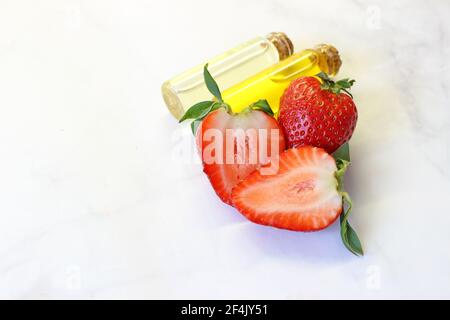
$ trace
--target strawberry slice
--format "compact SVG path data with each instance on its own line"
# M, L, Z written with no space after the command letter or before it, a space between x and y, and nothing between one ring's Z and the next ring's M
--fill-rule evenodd
M182 122L188 119L195 119L191 123L191 127L196 139L205 172L218 196L227 204L231 204L231 193L234 186L245 178L256 169L269 162L272 156L278 157L285 148L284 136L277 122L273 116L273 112L266 100L259 100L237 114L233 113L230 106L223 101L219 87L209 72L207 63L204 67L204 78L206 86L215 99L211 101L201 101L189 108L179 121Z
M278 172L273 175L262 175L259 169L251 174L234 188L232 192L232 201L234 206L245 216L250 220L259 224L297 231L314 231L324 229L335 221L342 212L342 195L338 189L338 181L336 177L337 166L334 158L320 148L307 146L290 149L280 155Z
M231 114L223 107L208 114L198 128L196 138L198 147L201 152L203 168L219 198L226 203L231 205L231 193L233 188L251 173L268 162L273 152L276 157L285 149L284 137L276 119L262 111L250 109L238 114Z

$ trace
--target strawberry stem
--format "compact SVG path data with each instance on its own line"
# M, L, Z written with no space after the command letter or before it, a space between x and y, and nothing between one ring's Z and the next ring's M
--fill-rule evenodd
M363 249L360 241L354 229L349 225L348 218L352 210L353 204L351 199L348 193L344 191L344 176L347 169L351 162L341 159L337 158L336 162L338 170L336 172L336 178L338 182L338 191L342 198L342 205L343 211L340 217L340 224L341 228L340 232L342 240L347 249L354 254L358 256L364 255ZM348 209L344 210L346 206Z
M353 97L349 90L355 82L355 80L347 78L336 81L331 80L326 73L322 72L321 72L315 76L319 77L322 81L321 87L323 90L327 90L332 92L335 94L339 94L342 92L341 91L345 93L351 97L353 100Z
M226 112L232 115L234 114L229 104L223 101L222 95L218 85L210 73L208 69L208 64L206 64L203 69L204 81L206 86L210 93L214 96L217 101L204 101L197 103L190 107L180 119L179 122L182 122L188 119L192 119L191 128L194 136L200 122L210 113L220 108L224 108ZM252 104L247 108L243 111L260 110L270 115L270 116L274 116L274 114L268 103L266 99L262 99Z

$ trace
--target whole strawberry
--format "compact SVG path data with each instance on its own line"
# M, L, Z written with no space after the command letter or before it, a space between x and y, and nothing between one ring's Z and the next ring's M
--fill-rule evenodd
M358 116L356 107L348 90L353 85L354 80L345 79L335 82L329 79L326 75L321 73L318 76L323 80L322 84L316 77L301 77L293 81L283 94L280 103L279 121L284 133L289 148L306 145L318 147L325 149L328 153L332 153L351 138L356 125Z

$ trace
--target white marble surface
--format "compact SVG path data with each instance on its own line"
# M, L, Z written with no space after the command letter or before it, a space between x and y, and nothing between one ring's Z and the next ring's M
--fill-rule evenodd
M92 0L16 1L0 0L0 298L445 298L450 298L450 105L449 100L450 6L448 1L283 1L268 0L236 1L99 1ZM340 49L344 63L340 74L358 79L353 91L361 115L352 143L353 163L346 182L356 204L351 222L358 231L366 249L365 258L355 258L342 247L336 224L321 233L307 234L287 232L251 224L215 196L199 166L178 159L179 143L191 140L170 116L160 97L160 82L176 73L253 36L280 30L289 34L299 49L329 41Z

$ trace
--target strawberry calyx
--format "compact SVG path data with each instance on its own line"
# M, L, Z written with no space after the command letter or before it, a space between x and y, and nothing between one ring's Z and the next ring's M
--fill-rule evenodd
M327 74L323 72L321 72L315 76L321 79L322 83L321 85L321 89L330 91L336 94L343 92L350 96L353 100L353 97L349 90L355 82L355 81L356 80L347 78L336 81L333 80L329 78Z
M352 210L353 203L349 195L344 188L344 176L350 164L350 160L349 147L348 143L344 143L333 155L336 162L337 169L335 176L338 184L337 189L342 198L342 206L343 210L340 216L340 232L341 238L345 246L349 251L358 256L364 255L363 248L356 232L350 225L348 221L348 218Z
M209 92L213 95L216 100L204 101L199 102L190 107L180 119L179 123L192 118L191 126L192 132L195 135L197 129L202 120L210 113L220 108L224 108L230 115L234 114L229 104L223 101L220 89L208 69L208 64L205 64L203 73L205 84ZM252 110L259 110L264 112L271 116L275 116L267 100L261 99L247 107L241 112L248 112Z

